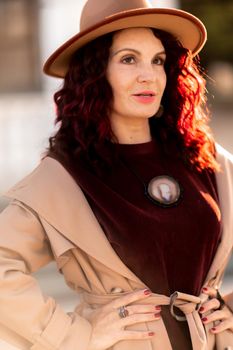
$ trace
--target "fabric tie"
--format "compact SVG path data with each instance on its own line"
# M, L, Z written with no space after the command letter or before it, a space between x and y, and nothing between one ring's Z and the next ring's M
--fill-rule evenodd
M198 313L198 309L203 302L207 300L208 296L203 294L199 297L179 292L175 292L170 296L170 300L171 312L176 319L179 320L179 316L177 316L173 313L173 306L175 306L181 310L184 313L189 326L190 333L193 347L193 350L207 350L207 342L205 330L202 323L201 319Z

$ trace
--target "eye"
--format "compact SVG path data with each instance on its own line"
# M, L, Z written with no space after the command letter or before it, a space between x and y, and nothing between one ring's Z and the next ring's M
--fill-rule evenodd
M131 64L135 62L135 60L134 56L126 56L128 57L123 57L121 60L121 62L127 64Z
M163 66L165 62L165 58L159 57L155 57L155 59L153 61L154 64L158 65L162 65Z

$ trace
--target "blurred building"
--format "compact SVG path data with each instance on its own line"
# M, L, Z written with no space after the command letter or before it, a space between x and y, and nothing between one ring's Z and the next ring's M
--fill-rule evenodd
M46 77L42 72L42 68L45 58L66 39L77 31L80 11L82 1L69 0L69 2L62 0L52 0L48 1L36 0L0 0L0 71L1 75L0 84L0 170L0 194L32 169L38 162L42 153L47 145L47 141L53 130L55 116L53 102L53 93L62 84L60 80Z
M13 91L32 91L40 89L41 81L38 69L39 61L39 40L38 36L39 18L39 4L37 0L31 1L12 1L6 0L4 1L0 1L0 64L1 70L0 91L4 93L9 93Z

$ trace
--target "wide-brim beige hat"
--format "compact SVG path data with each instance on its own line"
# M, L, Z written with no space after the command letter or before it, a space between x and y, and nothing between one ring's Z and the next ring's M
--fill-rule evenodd
M204 25L198 18L187 12L181 10L170 8L160 8L152 7L149 1L145 0L87 0L82 11L80 23L80 31L61 46L49 57L44 66L44 72L51 76L63 78L68 70L70 60L74 52L94 39L107 33L122 29L134 27L148 27L160 29L168 32L174 35L182 44L185 48L190 49L194 56L201 50L205 43L207 38L206 30Z

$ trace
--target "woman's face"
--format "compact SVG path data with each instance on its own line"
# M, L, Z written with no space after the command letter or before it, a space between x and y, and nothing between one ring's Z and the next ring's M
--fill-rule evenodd
M107 71L107 79L111 86L113 91L113 109L110 118L140 118L147 119L154 115L158 111L163 93L166 85L166 76L164 68L164 62L166 57L165 50L160 40L155 37L151 29L147 28L131 28L119 31L113 37L113 42L111 47Z

